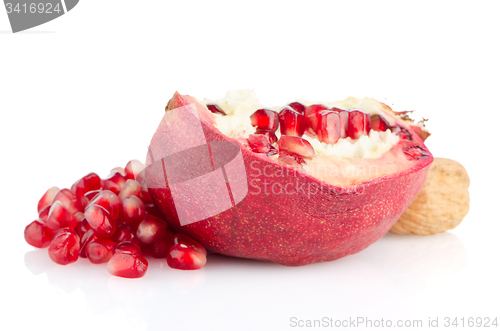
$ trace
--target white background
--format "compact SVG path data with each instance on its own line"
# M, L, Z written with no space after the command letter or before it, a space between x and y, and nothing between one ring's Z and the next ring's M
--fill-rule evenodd
M290 318L306 319L365 317L375 320L422 319L427 326L429 317L438 318L442 327L445 317L499 317L499 206L498 145L500 75L499 1L417 1L262 1L82 1L68 15L23 33L11 34L6 12L0 8L0 130L2 183L0 193L2 231L1 246L0 324L19 330L215 330L291 330ZM23 228L36 218L36 202L50 186L67 187L91 170L103 176L114 166L123 166L131 158L145 159L147 147L169 98L175 91L214 99L223 96L228 89L255 88L263 104L281 104L296 98L334 100L352 95L374 97L393 106L395 110L417 110L417 117L431 118L427 126L433 133L427 144L435 156L453 158L467 167L471 180L471 210L461 225L453 231L430 237L386 236L361 253L336 261L294 268L260 262L211 255L202 271L186 272L170 269L163 260L152 261L144 279L128 280L109 276L104 265L91 265L86 259L65 267L52 264L44 250L35 250L23 241Z

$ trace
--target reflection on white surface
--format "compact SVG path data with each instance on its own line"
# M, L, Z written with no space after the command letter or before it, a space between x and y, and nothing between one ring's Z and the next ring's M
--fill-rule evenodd
M430 288L437 287L458 276L467 264L467 251L461 241L452 233L426 237L388 235L361 253L331 262L299 267L288 267L264 262L226 257L216 254L209 255L207 265L200 271L182 271L169 268L164 259L151 259L148 271L144 278L133 280L113 277L108 274L105 265L92 265L85 258L72 265L58 266L51 262L45 249L26 252L25 261L26 268L38 277L46 273L48 283L58 290L54 294L64 296L78 290L82 292L86 301L88 313L98 315L125 316L127 324L136 329L165 329L167 325L177 330L194 328L207 329L207 325L217 322L217 330L255 329L257 324L272 330L288 329L290 317L307 318L311 319L326 316L337 318L353 316L355 312L362 315L389 318L401 318L411 315L413 298ZM253 314L247 314L250 306Z

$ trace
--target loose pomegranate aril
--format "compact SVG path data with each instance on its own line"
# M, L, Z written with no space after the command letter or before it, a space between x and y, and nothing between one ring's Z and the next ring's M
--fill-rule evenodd
M61 230L56 233L48 249L49 257L56 263L61 265L65 265L76 262L78 260L80 247L80 240L77 234L71 229L63 229L61 232Z
M49 205L50 205L54 197L59 191L60 190L59 188L54 186L46 191L39 201L38 204L38 208L37 210L39 214L44 208L45 208Z
M78 221L76 226L75 227L75 232L79 235L80 239L85 233L91 229L90 225L88 223L85 218L84 218L79 221Z
M131 179L128 179L120 192L118 196L120 200L121 200L128 196L133 195L139 198L141 197L142 188L140 184L135 180Z
M90 191L95 191L101 189L101 180L99 176L94 173L90 173L83 177L73 184L72 190L75 195L77 201L83 208L87 202L85 198L85 194Z
M167 256L167 263L171 268L183 270L197 270L202 268L206 263L206 255L190 247L187 247L181 244L178 244L171 247Z
M280 131L282 135L286 135L297 136L301 137L304 133L307 128L307 121L306 117L302 114L296 111L290 107L285 107L280 111L279 115Z
M123 223L118 226L113 238L114 241L120 243L120 242L133 241L133 242L138 244L138 240L135 235L136 229L131 224L125 223Z
M304 115L305 111L305 105L299 102L293 102L287 105L296 111L300 114Z
M125 171L126 179L131 179L136 180L141 172L144 170L144 165L141 161L137 160L130 160L127 164L125 168Z
M208 104L207 107L211 112L215 114L226 115L225 112L220 109L217 105L213 104Z
M403 152L408 160L415 160L429 157L429 153L427 153L424 149L419 146L415 145L411 145L404 148L403 147Z
M46 223L51 206L50 204L49 204L39 212L39 219Z
M174 244L179 245L183 245L187 247L192 248L199 252L204 254L207 255L207 252L205 248L199 243L193 239L183 234L178 233L174 237Z
M98 264L105 263L109 261L113 255L113 249L116 244L115 242L108 240L97 239L88 243L85 249L86 255L90 262L94 264Z
M294 136L281 136L280 140L278 141L278 145L280 154L283 153L291 155L296 155L300 156L304 158L312 158L315 154L314 149L308 141L302 138Z
M155 243L150 250L151 255L155 258L166 258L171 247L175 244L174 239L175 235L172 232L168 231L166 236L165 239Z
M80 238L80 247L79 256L85 258L87 257L86 252L86 246L91 242L98 239L99 238L95 235L95 231L91 228L84 232L83 234Z
M388 123L387 122L384 118L377 114L375 114L371 116L371 129L375 131L379 131L383 132L387 130L389 127Z
M359 110L353 110L349 112L348 129L348 136L352 139L357 139L363 135L367 135L370 130L370 116L369 114Z
M87 208L91 205L97 205L102 207L111 214L111 219L116 220L119 215L120 211L120 200L116 194L108 190L105 190L100 192L88 203Z
M248 138L248 143L253 152L258 153L264 153L266 154L270 152L272 147L269 141L269 138L264 135L256 134L250 134Z
M77 201L75 196L71 190L64 188L66 189L61 189L54 197L51 203L53 205L56 201L60 201L64 206L71 214L75 214L76 212L83 211L80 205Z
M270 143L273 144L277 142L278 140L278 139L274 131L271 131L257 128L255 134L263 135L267 137Z
M151 215L147 215L145 219L140 223L137 229L136 236L142 243L147 244L153 244L165 238L167 234L168 225L162 220Z
M101 190L96 190L94 191L90 191L86 193L85 192L85 196L84 194L86 201L87 199L87 204L92 200L101 192L103 191Z
M324 110L318 113L317 134L319 141L329 144L334 144L338 141L341 136L341 121L340 114L335 111Z
M120 221L131 224L134 226L136 226L143 221L146 216L146 212L145 207L142 201L136 196L132 195L126 197L121 201L120 206Z
M114 246L113 250L113 254L125 252L126 253L130 253L140 255L142 254L140 246L129 241L124 241Z
M77 225L77 221L73 214L69 212L63 204L59 201L55 201L51 206L50 210L48 214L46 223L49 228L56 230L61 228L68 227L73 229Z
M24 233L24 237L27 243L35 247L39 248L43 248L49 246L54 234L52 230L46 226L44 222L40 220L35 220L26 227Z
M125 175L123 174L119 171L112 171L108 177L101 181L101 183L103 190L108 190L118 195L125 184L126 180Z
M252 126L262 129L270 131L276 131L279 125L278 113L272 110L266 109L259 109L253 113L250 117Z
M92 229L94 229L95 233L98 238L105 239L111 237L115 233L117 226L115 221L107 210L100 206L95 204L90 204L87 208L85 212L85 217Z
M317 114L321 111L326 110L330 109L329 108L322 104L312 104L314 105L307 106L305 109L304 114L306 117L307 122L308 126L309 127L315 132L316 132L317 126L317 120L318 122Z
M107 267L109 273L115 276L126 278L139 278L144 276L146 272L148 267L148 263L146 259L138 254L134 254L123 252L114 254L112 258L108 262Z

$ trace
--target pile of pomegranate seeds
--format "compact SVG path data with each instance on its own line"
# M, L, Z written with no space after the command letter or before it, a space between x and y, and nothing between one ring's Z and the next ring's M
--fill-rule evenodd
M47 190L38 203L38 218L25 228L24 236L27 243L38 248L48 247L49 257L56 263L64 265L76 262L80 258L88 258L91 263L96 264L106 263L110 274L126 278L138 278L144 276L148 267L148 261L143 255L148 252L152 257L165 259L170 267L185 270L196 270L205 266L207 253L204 247L194 240L182 234L173 234L155 206L144 184L143 172L144 166L140 161L132 160L123 168L114 168L107 178L101 179L96 173L90 173L74 183L70 189L53 187Z

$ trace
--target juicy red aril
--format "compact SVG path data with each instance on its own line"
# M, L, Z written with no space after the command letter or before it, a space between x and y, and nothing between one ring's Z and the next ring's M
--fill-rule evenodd
M270 143L273 144L278 141L278 139L274 131L270 131L262 129L257 128L255 134L263 135L267 137Z
M145 244L153 244L165 238L167 234L167 224L162 220L148 214L145 219L138 226L136 234L138 239Z
M39 248L43 248L49 246L53 237L53 231L49 228L40 220L35 220L26 227L24 233L24 237L27 243L35 247Z
M91 229L90 225L88 223L85 218L84 218L80 220L75 227L75 232L79 235L80 239L85 233Z
M139 198L141 197L142 188L140 184L135 180L131 179L128 179L120 192L118 196L120 200L121 200L128 196L133 195Z
M93 204L88 206L85 212L85 217L90 226L94 230L97 237L103 239L111 237L113 235L117 228L115 220L111 216L106 209L98 205Z
M126 178L135 180L144 169L144 167L143 163L137 160L132 160L127 163L127 164L124 170L125 170Z
M357 110L353 110L349 112L348 127L348 136L352 139L357 139L363 135L367 135L370 130L370 114Z
M51 206L46 222L48 227L54 230L60 229L61 228L68 227L73 229L76 225L77 221L73 214L72 215L60 201L55 201Z
M272 110L266 109L259 109L253 113L250 117L252 126L262 129L270 131L276 131L279 125L278 113Z
M317 133L319 141L329 144L334 144L338 141L341 136L341 121L339 112L325 110L318 113L318 120L316 133Z
M271 150L276 150L271 145L269 141L269 138L264 135L256 134L251 134L248 139L248 143L253 152L258 153L263 153L267 154L271 152Z
M213 104L208 104L207 107L211 112L215 114L226 115L225 112L220 109L217 105Z
M315 154L314 150L310 143L306 140L302 138L294 136L281 136L280 140L278 141L278 145L280 153L283 153L293 155L297 155L306 158L312 158Z
M105 190L100 192L89 202L87 208L91 205L97 205L102 207L111 214L111 219L116 220L119 215L120 209L120 200L116 194L108 190Z
M122 242L131 241L135 241L137 240L135 236L135 228L133 228L130 224L126 223L123 223L118 226L116 231L114 235L113 236L113 240L119 243Z
M126 253L130 253L134 254L141 255L141 248L137 245L129 241L119 243L113 247L113 254L125 252Z
M86 246L91 242L98 239L96 235L95 236L95 231L91 228L89 228L80 238L80 250L79 255L84 258L87 257L86 252Z
M287 105L296 111L300 114L304 115L305 111L305 105L299 102L293 102Z
M118 195L121 190L125 184L126 180L125 176L119 171L114 171L105 179L101 181L102 186L103 190L109 190Z
M183 234L179 234L181 233L175 235L174 240L174 244L179 245L183 245L190 248L194 249L197 251L206 255L207 253L206 249L199 243L193 239Z
M39 213L45 208L49 205L50 205L55 195L59 192L59 188L57 187L53 187L49 189L48 189L41 198L38 203L38 213Z
M114 254L112 258L108 262L107 267L109 273L115 276L126 278L139 278L144 276L146 272L148 267L148 263L146 259L140 255L123 252Z
M64 229L64 231L58 231L55 235L48 249L49 256L52 260L58 264L65 265L78 261L79 252L80 248L80 240L77 234L71 229Z
M51 203L53 204L57 201L60 201L64 206L72 215L77 212L82 211L81 207L77 201L75 195L68 189L61 189L54 197Z
M146 203L144 204L145 206L146 214L149 215L155 216L156 217L162 219L162 216L160 212L154 204L155 203Z
M85 208L88 203L89 202L95 198L102 190L96 190L94 191L90 191L86 193L85 194L84 196L86 201Z
M412 140L412 137L410 133L404 128L400 126L394 126L396 127L392 127L391 130L394 134L398 135L401 140L408 140L408 141Z
M39 212L39 219L46 223L51 206L50 204L49 204Z
M280 131L282 135L286 135L297 136L301 137L304 133L307 128L307 122L306 117L302 114L296 111L290 107L285 107L280 111L279 115Z
M429 156L429 153L419 146L415 145L411 145L404 148L403 147L403 152L408 160L415 160L425 158Z
M327 110L329 108L322 104L312 104L314 105L307 106L305 109L304 114L306 117L307 123L310 128L315 132L316 132L317 124L317 115L320 111Z
M96 240L89 242L86 247L85 252L86 250L86 255L90 262L94 264L98 264L105 263L109 261L113 255L113 249L116 244L115 242L108 240L96 239Z
M388 123L387 122L384 118L377 114L375 114L371 116L371 129L375 131L379 131L383 132L387 130L389 127Z
M172 232L168 231L166 237L162 240L155 243L150 250L151 255L155 258L166 258L171 247L175 244L174 239L175 235Z
M122 222L129 223L135 226L145 219L146 213L145 208L143 203L137 196L131 195L126 197L121 201L120 206L120 219Z
M206 255L190 247L187 247L182 244L178 244L171 247L167 256L167 264L172 268L184 270L197 270L202 268L206 263Z
M342 138L347 138L348 126L349 113L347 110L335 107L334 106L331 110L339 113L340 119L340 137Z
M93 173L89 173L89 174L83 177L73 184L72 189L73 193L74 193L78 203L79 203L83 208L86 204L85 194L90 191L95 191L101 189L101 179L97 174Z

